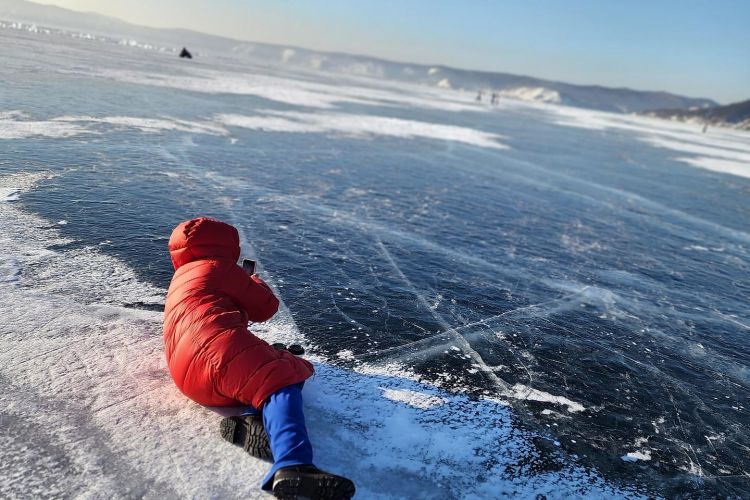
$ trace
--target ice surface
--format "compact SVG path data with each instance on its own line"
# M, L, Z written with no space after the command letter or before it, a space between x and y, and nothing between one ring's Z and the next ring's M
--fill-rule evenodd
M186 400L170 381L163 354L160 313L126 308L116 304L165 292L139 282L121 263L90 248L82 258L76 250L48 250L49 246L64 243L55 226L9 202L1 202L0 223L6 229L0 236L1 302L14 305L2 311L0 330L5 348L0 355L0 383L3 403L2 420L8 432L3 434L0 492L4 497L23 495L263 498L257 486L268 465L223 442L218 435L218 416ZM361 497L396 498L423 496L437 498L547 495L548 499L585 492L595 496L623 496L629 493L606 484L597 475L559 457L555 472L532 472L537 451L532 442L533 434L514 428L509 407L491 400L475 401L412 380L396 371L374 369L357 373L328 365L315 357L317 375L305 387L308 420L319 466L347 473L356 481ZM283 310L270 324L254 327L268 341L304 341L287 310ZM50 175L37 173L0 176L1 188L27 191Z
M12 259L25 269L25 279L21 284L24 288L31 287L38 291L50 294L74 295L81 301L124 305L136 303L151 304L163 304L163 291L137 280L133 271L116 259L100 252L94 247L85 246L64 251L58 250L74 242L61 235L58 228L61 224L48 221L18 209L15 203L4 203L0 200L0 211L2 215L3 229L6 234L0 254L5 261ZM0 190L9 191L19 194L29 189L37 182L53 178L54 174L41 172L30 174L15 174L3 176L0 180ZM75 224L74 220L61 225ZM21 255L27 262L22 265Z

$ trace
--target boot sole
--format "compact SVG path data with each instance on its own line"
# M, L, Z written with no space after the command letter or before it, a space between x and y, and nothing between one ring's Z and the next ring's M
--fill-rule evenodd
M239 417L230 417L222 420L220 424L220 433L223 439L231 443L242 446L244 450L253 456L259 458L272 460L272 456L267 436L263 428L259 426L248 426L244 420Z
M282 478L274 482L273 487L273 492L274 496L282 500L299 500L303 499L318 500L347 500L353 497L355 492L355 487L352 481L343 477L335 476L327 476L323 477L317 476L286 478Z

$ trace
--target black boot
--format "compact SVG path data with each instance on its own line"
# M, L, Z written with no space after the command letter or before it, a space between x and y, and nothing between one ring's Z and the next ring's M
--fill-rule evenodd
M307 499L316 500L348 500L355 494L355 484L349 479L323 471L313 466L294 466L280 469L275 473L272 484L272 490L275 497L285 500Z
M261 415L252 415L248 416L223 418L220 424L220 432L222 437L229 442L242 446L244 450L253 456L264 459L272 459L272 455L268 438L263 425L263 421Z

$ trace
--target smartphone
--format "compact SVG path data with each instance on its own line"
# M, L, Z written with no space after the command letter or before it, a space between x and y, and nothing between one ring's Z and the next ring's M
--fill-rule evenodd
M250 275L256 274L255 273L256 263L254 260L250 259L244 259L242 265L243 269Z

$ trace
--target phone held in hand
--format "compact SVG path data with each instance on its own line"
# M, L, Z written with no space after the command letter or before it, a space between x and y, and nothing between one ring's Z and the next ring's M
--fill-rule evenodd
M250 259L244 259L242 265L243 269L250 275L256 274L255 273L256 263L254 260Z

